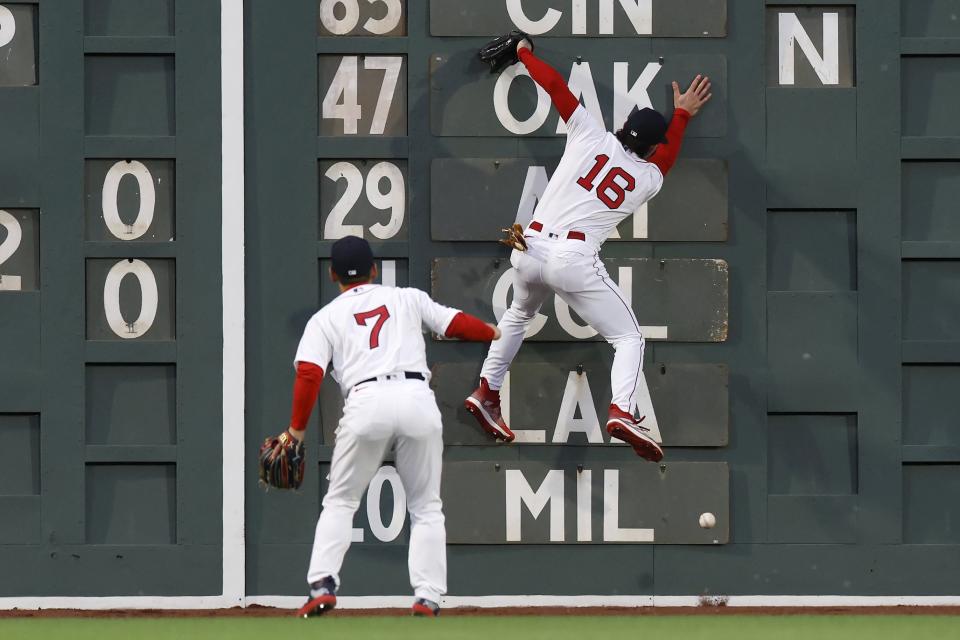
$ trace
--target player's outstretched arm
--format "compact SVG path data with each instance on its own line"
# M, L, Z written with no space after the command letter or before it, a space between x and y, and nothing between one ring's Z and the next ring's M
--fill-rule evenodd
M518 56L521 62L525 65L534 81L544 89L550 96L555 107L564 121L568 121L580 103L572 93L563 77L551 66L534 55L527 41L523 40L517 46Z
M445 336L449 338L455 338L468 341L487 342L501 338L501 333L497 326L483 321L476 317L461 311L452 319L445 332Z
M302 441L305 435L306 426L317 399L324 374L323 369L314 363L302 362L297 362L296 377L294 383L290 426L288 430L294 438Z
M690 118L698 114L701 108L712 98L710 78L698 75L693 81L687 91L681 94L677 81L672 83L674 95L675 110L666 134L667 142L659 145L654 153L648 160L657 165L665 177L678 158L686 127Z

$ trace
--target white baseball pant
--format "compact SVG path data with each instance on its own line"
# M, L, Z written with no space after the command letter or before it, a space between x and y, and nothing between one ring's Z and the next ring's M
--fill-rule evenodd
M510 259L515 271L512 303L498 324L503 336L492 343L481 373L492 389L500 389L510 365L521 345L528 325L532 321L551 292L556 293L614 347L615 355L611 370L612 403L632 414L636 407L636 396L641 377L645 343L636 317L619 287L609 276L596 248L584 241L551 237L545 233L529 239L527 252L514 251Z
M358 385L349 393L337 431L327 490L316 529L314 546L307 578L309 584L331 575L339 587L341 566L352 539L353 518L364 492L381 465L383 459L392 444L396 444L396 467L404 488L411 525L408 562L411 584L417 597L437 602L446 591L446 534L440 494L443 441L441 416L432 390L425 381L400 379L395 381L379 381Z

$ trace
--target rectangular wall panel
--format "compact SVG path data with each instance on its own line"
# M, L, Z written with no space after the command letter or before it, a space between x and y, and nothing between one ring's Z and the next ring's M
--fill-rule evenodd
M493 241L502 237L500 230L516 222L526 226L534 217L534 211L543 194L548 178L555 170L558 159L509 158L485 159L439 158L432 161L431 176L431 238L438 241ZM726 241L728 229L728 169L725 161L708 159L681 159L673 169L658 195L638 212L626 218L610 240L688 241Z
M175 0L84 0L84 31L87 36L153 37L174 35L175 19Z
M459 462L446 464L443 491L446 506L448 540L450 544L648 543L671 544L722 544L729 540L729 472L726 463L671 462L661 467L633 462L571 462ZM716 514L717 526L712 529L701 528L697 522L704 511ZM465 495L473 496L472 500L455 499Z
M0 31L0 61L0 87L8 86L19 87L39 84L39 10L37 5L32 3L7 3L3 7L4 17Z
M945 497L960 494L960 464L904 465L904 542L910 544L960 544L960 502Z
M858 445L857 416L853 414L770 414L767 421L768 435L768 490L770 494L797 495L852 495L858 492Z
M767 239L767 286L769 291L855 291L857 287L857 236L856 213L851 211L771 211L768 216Z
M85 59L85 130L87 135L104 136L128 135L143 136L173 136L176 132L175 56L155 55L88 55Z
M511 367L509 381L509 404L504 417L511 429L525 431L522 441L530 443L603 446L612 443L604 428L610 401L610 367L613 349L606 347L564 345L549 349L523 349ZM659 363L648 361L644 373L652 404L665 446L724 446L728 440L728 369L724 365ZM441 363L434 366L432 382L443 418L445 443L449 445L488 445L492 442L463 407L463 400L477 384L480 361L466 364ZM644 421L649 426L653 416ZM582 364L583 374L576 373Z
M158 159L87 159L85 167L85 195L86 240L102 241L172 242L176 236L176 173L174 160Z
M957 426L959 407L957 392L960 387L960 366L952 365L904 365L903 370L903 443L907 445L946 446L960 446L960 430Z
M687 137L725 137L728 125L726 80L727 58L721 55L676 54L659 59L640 50L592 47L584 50L579 62L573 54L550 55L549 60L563 76L589 87L591 96L586 106L596 120L609 130L619 129L634 106L652 106L668 117L673 111L672 81L677 78L688 84L699 73L713 78L713 96L710 107L688 125ZM553 137L563 132L558 127L560 117L551 109L548 95L536 92L531 79L517 75L516 69L503 75L491 75L473 51L462 51L455 54L436 53L430 57L430 107L431 131L434 136L508 136Z
M86 468L86 494L85 513L86 541L90 544L145 544L158 545L175 544L177 539L176 465L132 464L88 464Z
M857 295L853 293L769 293L767 299L767 335L769 371L767 405L769 410L780 412L846 412L856 410L858 401L857 393L860 370L858 364L858 322Z
M905 340L955 340L960 333L960 261L936 260L910 260L903 263L903 336Z
M13 453L5 465L0 465L0 496L39 496L41 492L40 416L36 414L20 414L0 413L0 448Z
M430 0L430 33L434 36L488 36L492 34L505 33L518 28L531 34L561 37L578 36L595 37L600 36L633 37L651 35L661 37L722 37L726 35L727 23L727 0L633 0L629 2L573 3L563 0L508 0L503 3L478 3L472 0Z
M177 441L176 369L174 365L157 365L138 364L134 365L88 365L86 369L86 443L108 445L175 445Z
M908 0L901 2L902 20L902 35L912 37L960 37L960 17L956 3L952 0Z
M905 57L902 61L902 135L907 136L960 136L960 124L955 117L955 111L950 105L957 100L957 87L960 82L960 56L926 56L922 57Z
M0 175L4 176L0 183L0 208L35 208L39 206L39 190L36 177L39 171L40 153L39 145L40 139L40 92L35 88L5 88L0 85L0 109L4 115L0 120L0 137L6 149L17 149L17 153L0 154Z
M663 260L631 258L603 260L607 270L628 297L646 338L686 342L722 342L727 339L728 289L728 265L721 260L687 259ZM432 295L440 302L488 319L505 312L511 282L510 263L504 259L478 258L437 258L432 264ZM541 310L542 318L534 320L539 328L527 336L527 340L546 341L602 340L594 330L586 328L581 320L575 320L563 301L554 302L551 295Z
M902 164L902 236L904 241L960 242L960 216L956 216L957 204L960 200L960 162L939 161L935 162L909 161Z

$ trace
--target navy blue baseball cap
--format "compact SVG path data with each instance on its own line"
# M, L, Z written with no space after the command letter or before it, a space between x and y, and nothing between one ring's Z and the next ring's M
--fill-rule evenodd
M333 272L342 278L352 278L370 273L374 263L372 250L369 244L365 239L354 236L346 236L336 241L331 248L331 259Z
M663 116L657 111L651 108L639 109L635 107L628 117L623 128L624 132L632 138L637 140L639 144L651 145L662 143L667 143L666 133L667 129L667 124Z

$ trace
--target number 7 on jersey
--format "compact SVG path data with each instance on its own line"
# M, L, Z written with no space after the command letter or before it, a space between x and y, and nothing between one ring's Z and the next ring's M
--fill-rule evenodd
M373 310L355 314L354 317L358 325L363 326L368 326L368 319L377 318L373 326L370 336L370 350L379 347L379 341L380 333L384 324L390 317L389 311L385 305L381 306Z

